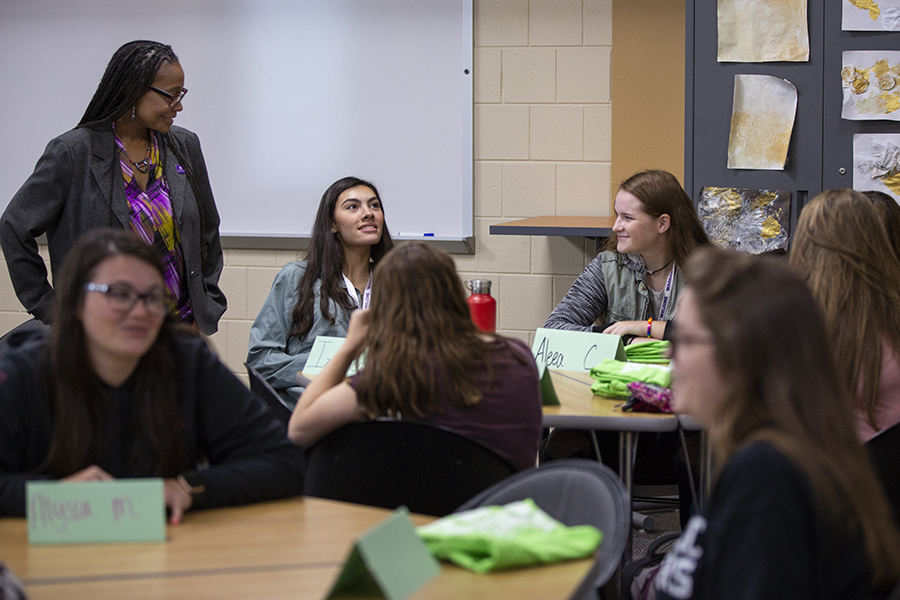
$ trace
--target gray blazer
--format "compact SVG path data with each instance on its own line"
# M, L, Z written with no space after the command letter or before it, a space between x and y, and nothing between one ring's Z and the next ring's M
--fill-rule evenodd
M317 336L346 337L349 325L349 315L333 301L329 300L329 312L335 318L332 323L321 314L321 280L316 281L313 289L314 299L312 329L302 338L290 335L294 308L297 302L298 284L307 267L307 260L292 262L284 266L276 276L269 294L251 328L247 364L257 370L278 393L284 403L291 408L295 406L304 388L297 383L297 373L303 370ZM356 300L350 296L354 310L357 304Z
M0 219L0 242L17 296L29 313L46 323L50 321L54 294L35 240L40 234L47 233L53 281L55 282L65 256L82 233L97 227L119 227L130 229L130 217L113 129L107 124L70 130L49 142L33 173L15 195ZM219 219L198 137L188 130L173 125L168 134L192 169L204 209L207 250L206 260L201 260L200 221L199 211L191 185L174 155L160 139L160 149L174 217L180 236L193 315L202 332L212 334L226 308L226 298L217 285L224 262L219 236Z

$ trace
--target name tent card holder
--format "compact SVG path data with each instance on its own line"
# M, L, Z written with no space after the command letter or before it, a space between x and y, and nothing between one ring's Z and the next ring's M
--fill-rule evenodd
M416 533L406 507L400 507L387 519L361 535L355 542L341 572L328 595L326 600L374 595L389 600L403 600L440 572L440 566Z
M166 541L166 518L162 478L147 479L123 479L112 481L78 482L36 481L26 483L26 516L29 544L58 544Z
M303 371L304 375L315 375L321 372L327 364L334 356L344 342L346 338L330 336L320 336L316 337ZM347 372L347 376L352 376L361 368L364 361L364 354L355 362L351 364Z
M626 361L626 356L621 336L609 334L538 328L532 348L532 354L540 370L542 365L548 369L587 372L606 358Z
M555 390L550 373L550 369L544 364L539 364L538 366L542 401L543 406L558 406L561 404L555 391Z

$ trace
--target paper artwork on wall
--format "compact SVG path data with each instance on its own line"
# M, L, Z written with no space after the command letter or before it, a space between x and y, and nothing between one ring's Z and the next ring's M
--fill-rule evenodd
M842 29L846 31L855 30L900 31L900 0L846 0L842 0Z
M770 190L718 187L702 187L698 206L698 215L711 241L721 247L732 248L753 254L776 250L787 250L789 239L790 192L783 190Z
M727 168L732 169L750 169L783 170L787 159L787 153L797 107L797 88L787 80L765 75L735 75L733 109L729 139Z
M888 194L900 203L900 134L855 134L853 140L854 171L853 178L853 189L860 191L877 190Z
M807 16L807 0L718 0L718 62L767 62L778 61L805 62L809 60L809 46Z
M842 53L842 66L841 75L843 95L842 118L849 120L900 120L900 63L900 52L884 51L847 51Z

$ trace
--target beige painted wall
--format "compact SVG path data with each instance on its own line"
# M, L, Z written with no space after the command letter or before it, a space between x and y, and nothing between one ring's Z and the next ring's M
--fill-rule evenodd
M612 129L612 194L616 193L618 184L634 173L648 168L663 169L676 175L683 184L684 159L685 0L613 0L613 58L611 66L611 100L616 109Z
M612 45L612 0L475 0L474 202L476 254L454 256L463 279L486 278L494 282L493 294L498 302L498 331L528 341L594 254L593 242L582 239L489 235L489 225L520 218L543 215L575 215L606 216L610 214L611 123L610 60ZM221 285L230 305L211 341L231 370L242 375L250 327L280 267L297 257L292 251L226 250ZM0 333L29 318L15 297L4 263L0 268ZM322 190L332 182L321 181Z

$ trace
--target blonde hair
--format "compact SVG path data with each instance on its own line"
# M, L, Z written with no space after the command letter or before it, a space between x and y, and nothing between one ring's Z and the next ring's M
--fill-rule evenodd
M863 194L847 189L838 189L820 193L806 206L801 214L790 252L790 264L806 281L822 308L835 357L835 361L844 383L852 391L860 390L859 401L867 421L875 430L879 430L875 413L884 352L882 340L900 356L900 262L889 242L886 230L871 202Z

